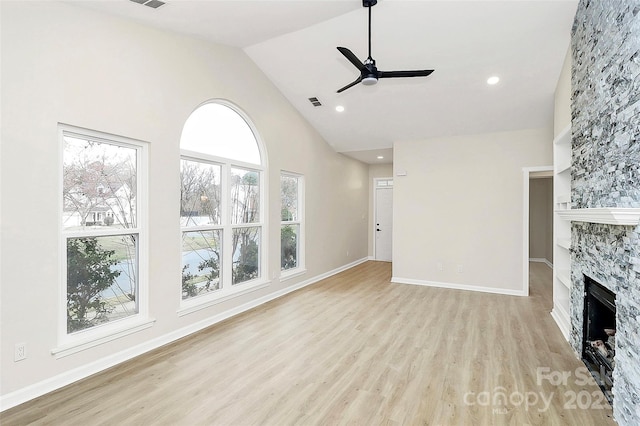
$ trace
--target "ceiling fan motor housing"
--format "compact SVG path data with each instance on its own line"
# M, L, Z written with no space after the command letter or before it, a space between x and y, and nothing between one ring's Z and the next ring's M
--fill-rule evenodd
M375 65L375 61L371 59L371 62L366 62L364 67L361 72L361 77L362 81L361 81L363 85L373 85L377 83L378 79L378 71Z

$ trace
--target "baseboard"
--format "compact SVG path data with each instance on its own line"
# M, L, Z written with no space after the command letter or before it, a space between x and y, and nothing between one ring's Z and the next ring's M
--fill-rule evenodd
M544 263L550 268L553 269L553 264L548 260L544 258L529 258L530 263L531 262L535 262Z
M473 285L452 283L439 282L413 279L398 277L391 277L391 283L418 285L442 288L490 293L514 296L528 296L523 290L517 290L507 289Z
M141 355L211 326L222 321L292 292L315 283L356 266L367 261L366 257L316 276L231 309L224 312L140 344L130 348L34 384L5 395L0 396L0 412L56 390Z
M559 306L554 303L554 307L550 313L550 314L558 326L564 337L567 342L571 341L570 340L570 329L571 329L569 317L565 310L560 308Z
M383 262L392 263L392 260L379 260L374 257L376 256L368 256L367 260L370 261Z

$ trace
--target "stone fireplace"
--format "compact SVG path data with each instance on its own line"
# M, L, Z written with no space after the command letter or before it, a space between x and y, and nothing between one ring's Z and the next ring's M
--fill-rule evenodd
M576 353L582 356L585 331L585 276L593 279L616 295L615 348L615 367L613 374L614 417L622 425L633 425L640 424L640 339L640 237L638 226L632 226L579 222L574 222L572 226L572 239L571 274L572 284L570 296L571 320L571 331L570 342Z
M639 425L640 420L640 229L638 222L640 203L640 3L636 0L580 0L572 32L572 89L571 104L572 124L571 214L571 274L570 307L571 324L570 343L578 356L583 353L585 294L585 276L590 277L616 295L615 367L613 373L614 418L621 425Z

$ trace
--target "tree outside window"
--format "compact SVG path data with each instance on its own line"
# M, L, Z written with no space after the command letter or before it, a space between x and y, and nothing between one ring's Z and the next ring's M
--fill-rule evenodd
M90 135L77 134L70 131L62 131L63 153L63 184L62 191L63 205L62 218L66 265L66 315L67 333L74 333L139 313L139 243L140 239L138 190L139 186L139 160L142 146L124 143Z

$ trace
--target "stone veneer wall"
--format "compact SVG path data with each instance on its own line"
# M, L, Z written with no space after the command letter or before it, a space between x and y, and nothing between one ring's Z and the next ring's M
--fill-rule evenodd
M570 342L575 351L580 355L582 350L584 294L584 275L591 277L616 294L616 348L614 376L614 416L620 425L640 425L640 250L640 235L634 227L597 224L575 223L572 227L572 261L571 274L572 286L570 296L571 331Z
M640 0L580 0L572 33L572 183L571 200L572 208L623 207L640 207ZM640 425L640 260L640 227L582 223L574 222L572 226L571 279L571 331L570 342L576 353L581 353L583 327L584 275L589 276L616 293L617 325L614 383L614 416L620 425Z

